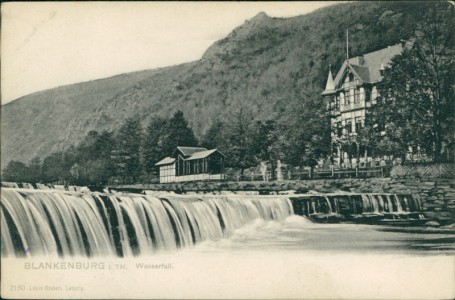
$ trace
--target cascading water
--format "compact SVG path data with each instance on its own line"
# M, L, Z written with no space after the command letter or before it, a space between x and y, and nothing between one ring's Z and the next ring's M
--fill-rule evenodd
M420 202L418 198L413 197L409 195L384 195L366 194L362 194L363 212L368 213L394 213L413 212L421 210Z
M293 213L293 208L289 199L282 196L208 196L185 196L169 195L157 197L152 195L125 194L82 193L57 190L23 190L12 188L3 188L1 198L1 256L23 256L46 255L73 256L127 256L151 253L187 247L204 240L217 239L227 236L235 229L257 218L268 220L282 220Z
M388 219L395 220L394 224L412 225L423 224L428 221L421 212L421 207L419 199L410 195L374 194L337 194L319 195L302 195L290 197L296 214L308 217L314 221L321 223L335 223L343 221L353 221L358 223L379 224L386 224Z

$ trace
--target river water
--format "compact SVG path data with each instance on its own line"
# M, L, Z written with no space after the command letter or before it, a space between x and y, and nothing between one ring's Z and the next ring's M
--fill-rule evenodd
M294 215L280 221L265 221L261 219L257 219L237 230L228 238L215 241L205 241L195 248L199 251L215 252L220 251L247 251L265 249L269 251L282 251L307 252L312 251L332 253L332 252L345 253L397 254L416 255L455 255L455 230L447 228L407 227L397 227L355 224L316 224L302 217Z

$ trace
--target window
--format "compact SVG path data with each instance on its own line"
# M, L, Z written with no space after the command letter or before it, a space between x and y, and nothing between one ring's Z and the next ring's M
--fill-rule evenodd
M342 129L342 124L341 122L337 122L336 128L337 132L337 136L340 137L342 136L342 131L343 127Z
M360 101L360 96L359 91L360 90L356 89L354 91L354 103L359 103Z
M346 120L346 128L347 134L353 133L352 132L352 120L348 119L350 120Z
M340 98L339 94L337 94L335 100L335 108L338 109L340 108Z
M362 118L360 117L356 117L355 120L355 132L358 133L362 127Z
M349 89L347 92L346 90L345 97L345 105L349 105L350 103L351 92Z

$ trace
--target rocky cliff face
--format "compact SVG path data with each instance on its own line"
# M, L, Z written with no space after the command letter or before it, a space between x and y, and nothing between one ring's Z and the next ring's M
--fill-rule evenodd
M1 158L3 166L10 160L28 161L37 156L44 157L52 152L65 149L77 143L91 130L116 130L128 116L139 118L145 126L152 116L170 117L178 108L183 111L197 137L201 137L215 119L225 120L241 108L250 111L253 120L280 119L287 115L294 105L317 100L324 86L329 63L336 68L343 62L345 31L349 27L353 55L374 50L397 43L400 39L409 37L425 10L423 4L380 2L343 4L319 10L308 15L285 19L271 18L263 12L237 28L226 37L210 47L199 61L166 68L120 75L110 78L56 88L26 96L2 106L1 130Z
M215 61L223 56L228 55L234 54L236 49L241 41L251 37L255 33L260 31L267 27L269 27L273 24L274 20L265 13L261 12L253 18L249 20L245 21L243 25L238 27L231 32L227 37L221 40L216 42L211 46L207 49L202 58L202 60L210 60Z

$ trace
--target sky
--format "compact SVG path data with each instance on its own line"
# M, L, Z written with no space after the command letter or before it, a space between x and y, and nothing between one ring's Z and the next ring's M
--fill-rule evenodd
M58 86L108 77L123 73L174 65L199 59L210 45L228 35L233 29L262 11L272 17L291 17L308 13L318 8L335 4L331 2L160 2L24 2L20 3L2 3L1 62L1 97L3 105L22 96Z

